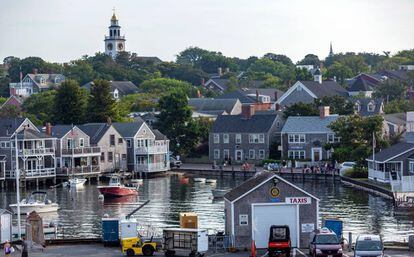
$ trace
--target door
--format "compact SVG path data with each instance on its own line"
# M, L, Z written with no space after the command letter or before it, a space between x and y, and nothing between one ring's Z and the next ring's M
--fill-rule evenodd
M241 150L236 150L235 153L235 159L238 163L239 162L243 161L243 151Z
M268 244L270 229L271 225L288 225L290 230L290 234L292 245L292 247L298 247L298 226L297 205L275 204L268 204L264 205L252 205L252 239L254 239L257 248L267 248Z
M312 162L317 162L322 160L322 148L313 148L311 149L312 155L311 154L312 159Z
M11 236L11 228L10 230L11 224L10 225L11 219L11 215L10 215L5 214L1 215L1 224L0 229L1 227L1 238L2 242L7 241L5 240L11 241L12 237Z

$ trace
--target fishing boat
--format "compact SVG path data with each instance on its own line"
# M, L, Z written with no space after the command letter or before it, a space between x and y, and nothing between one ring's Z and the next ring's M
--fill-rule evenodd
M69 179L69 183L68 183L70 188L79 188L83 187L85 183L88 180L84 178L78 178L76 177L74 178Z
M33 212L31 211L35 211L38 213L52 212L56 212L58 210L59 206L57 203L53 203L52 201L47 198L47 193L42 191L36 191L31 193L26 199L23 199L20 203L20 213L23 214L27 214ZM17 213L17 203L15 204L11 204L9 205L11 209L12 209L14 213Z
M98 188L101 194L105 197L118 197L130 195L138 195L138 192L139 186L126 185L122 184L120 179L119 177L114 175L115 176L111 176L109 183L107 186L98 186Z
M206 178L194 178L194 182L203 183L205 183L206 182Z
M212 189L212 193L214 198L223 198L225 194L229 192L231 190L229 189Z

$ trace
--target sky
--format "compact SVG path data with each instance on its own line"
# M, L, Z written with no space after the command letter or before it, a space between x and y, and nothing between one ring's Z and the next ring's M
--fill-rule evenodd
M295 63L309 53L317 54L321 58L325 58L329 51L329 45L332 40L334 52L377 52L390 51L394 54L401 49L414 49L414 0L176 0L8 0L0 0L0 58L11 56L23 58L30 56L38 56L50 62L65 62L104 51L104 36L108 34L108 28L114 7L122 30L126 38L126 50L142 56L156 56L166 61L173 61L178 53L188 47L193 46L221 52L227 56L245 58L252 56L261 56L269 52L288 55Z

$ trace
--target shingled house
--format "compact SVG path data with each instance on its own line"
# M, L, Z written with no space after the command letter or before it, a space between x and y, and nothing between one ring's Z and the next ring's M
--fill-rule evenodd
M37 69L35 68L34 73L28 74L23 78L21 82L15 83L10 83L9 86L10 91L10 95L15 95L19 96L28 97L33 94L48 90L52 88L55 88L59 87L61 83L65 81L65 76L62 74L41 74L37 73Z
M222 115L237 115L241 113L241 107L242 105L238 99L225 99L203 98L189 98L188 104L192 109L194 113L206 114L215 116Z
M138 87L130 81L110 81L110 92L114 99L118 100L124 96L132 94L138 93L139 91ZM81 87L86 88L89 92L92 85L93 85L93 81L91 81Z

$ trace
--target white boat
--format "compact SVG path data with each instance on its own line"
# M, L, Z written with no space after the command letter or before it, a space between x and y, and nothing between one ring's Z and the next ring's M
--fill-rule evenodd
M69 179L69 186L72 188L79 188L83 187L85 183L88 180L84 178L78 178L77 177Z
M46 192L40 191L35 191L29 196L25 199L23 199L20 203L20 213L24 215L27 214L32 213L30 212L35 211L38 213L52 212L56 212L60 206L56 203L52 203L47 197L47 196ZM17 203L15 204L11 204L9 205L11 209L12 209L14 213L17 213Z
M144 185L143 184L143 179L131 179L131 181L130 179L131 183L136 184L140 186Z
M225 194L229 192L231 190L229 189L212 189L212 193L214 198L223 198Z
M206 179L206 183L213 184L214 184L218 181L215 179Z
M194 182L205 183L206 182L206 178L194 178Z

